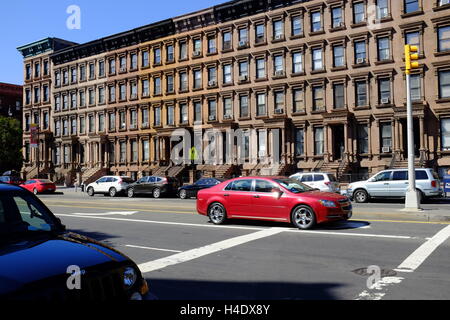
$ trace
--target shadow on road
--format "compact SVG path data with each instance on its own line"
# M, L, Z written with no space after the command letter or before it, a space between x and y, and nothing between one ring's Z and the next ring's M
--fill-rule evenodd
M110 240L115 238L119 238L119 236L114 235L100 232L96 232L83 230L71 229L69 229L66 231L76 233L95 240L106 244L109 245L113 246L113 245Z
M147 278L152 294L156 296L159 300L334 300L339 299L331 292L337 288L344 286L343 284L333 283L319 283L253 282L214 281L173 279L155 279Z

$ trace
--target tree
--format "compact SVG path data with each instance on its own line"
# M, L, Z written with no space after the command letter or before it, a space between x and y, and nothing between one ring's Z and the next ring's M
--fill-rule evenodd
M9 170L13 170L20 171L22 167L23 163L23 159L22 150L23 146L22 139L22 130L20 121L16 119L8 117L0 116L0 175L4 172Z

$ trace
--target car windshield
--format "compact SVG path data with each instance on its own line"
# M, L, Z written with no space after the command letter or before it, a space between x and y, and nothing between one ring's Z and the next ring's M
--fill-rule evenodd
M59 224L55 218L47 208L31 195L24 193L0 194L0 238L4 238L14 234L31 234L55 231L59 228Z
M50 180L46 179L40 179L39 181L42 183L52 183Z
M285 179L275 179L274 181L278 183L282 186L288 190L293 193L301 193L310 191L314 190L314 189L302 183L301 183L294 179L287 178Z

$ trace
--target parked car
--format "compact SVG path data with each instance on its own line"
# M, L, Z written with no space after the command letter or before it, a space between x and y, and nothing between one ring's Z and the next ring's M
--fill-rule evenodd
M12 176L0 176L0 182L3 183L16 185L20 185L24 183L24 179L23 181L20 177Z
M393 170L385 170L378 173L367 180L353 183L348 186L347 195L353 199L358 203L364 203L370 201L371 198L404 198L409 184L408 181L408 169L397 169ZM431 169L416 169L416 187L420 194L421 201L430 198L442 196L442 190L440 185L439 176Z
M63 301L82 300L92 301L105 300L137 300L150 298L147 283L136 264L126 256L111 247L84 236L66 231L65 227L57 217L34 195L16 186L0 184L0 300L28 301L53 300ZM69 290L67 282L76 283L68 281L70 276L77 276L80 281L77 289Z
M336 178L333 174L321 172L311 172L307 173L298 173L289 177L298 181L313 188L321 190L319 191L340 193L340 186Z
M142 178L136 182L127 186L127 194L130 198L134 197L138 195L150 195L155 198L159 198L163 196L175 195L179 186L179 183L177 179L172 177L148 176Z
M96 194L100 194L109 195L110 197L114 197L122 193L125 193L129 185L134 182L130 177L122 176L105 176L88 185L85 189L89 196L93 196Z
M33 179L27 181L20 185L22 187L35 194L44 193L53 193L56 191L56 187L55 183L47 179Z
M311 229L317 224L333 221L350 219L352 215L352 205L348 197L333 193L319 191L301 183L297 180L284 177L247 177L233 179L204 190L198 191L197 208L198 213L209 217L213 224L222 224L228 219L251 219L284 222L290 222L300 229Z
M187 185L180 187L178 191L178 195L181 199L185 199L194 197L198 197L197 196L198 191L209 188L218 184L222 183L225 179L215 178L202 178L193 184Z

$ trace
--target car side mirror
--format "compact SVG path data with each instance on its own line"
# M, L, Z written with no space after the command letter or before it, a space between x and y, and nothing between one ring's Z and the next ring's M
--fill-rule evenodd
M278 199L281 198L282 194L283 196L283 191L279 188L272 188L271 192L275 195L276 195L277 200Z

